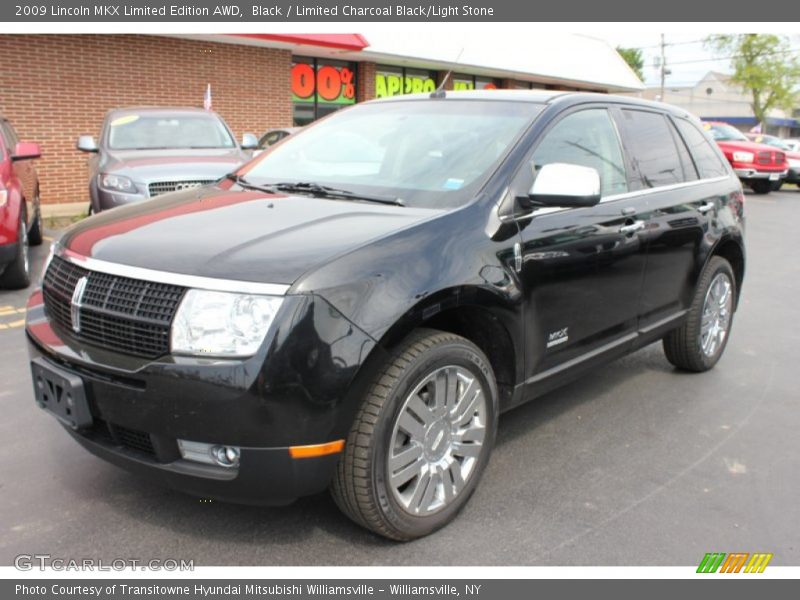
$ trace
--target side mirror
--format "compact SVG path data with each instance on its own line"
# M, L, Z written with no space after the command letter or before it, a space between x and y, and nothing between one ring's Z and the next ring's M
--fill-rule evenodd
M241 148L244 150L254 150L258 148L258 139L254 134L250 133L246 133L242 135Z
M98 152L98 147L96 142L93 136L87 135L81 135L78 139L76 146L77 149L84 152Z
M38 159L41 155L41 150L38 143L21 141L17 143L13 152L11 155L11 160L16 161L30 159Z
M600 175L596 169L588 167L564 163L552 163L544 165L538 172L528 196L519 198L520 205L524 208L551 207L590 207L596 205L601 199L601 186Z

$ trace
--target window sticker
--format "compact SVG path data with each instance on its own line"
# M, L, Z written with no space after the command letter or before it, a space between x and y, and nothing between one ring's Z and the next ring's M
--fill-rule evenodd
M126 115L116 119L110 123L110 127L114 127L129 124L136 121L141 117L138 115Z
M463 179L454 178L450 178L445 181L442 187L448 190L457 190L461 188L464 183Z

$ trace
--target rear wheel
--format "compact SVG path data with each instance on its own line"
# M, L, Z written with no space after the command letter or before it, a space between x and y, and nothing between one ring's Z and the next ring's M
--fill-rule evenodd
M448 524L469 499L489 458L497 426L497 389L488 359L476 346L464 338L450 333L422 329L415 332L398 347L375 378L354 421L332 485L332 494L339 507L355 522L385 537L405 541L426 535Z
M768 194L772 189L773 182L766 179L760 180L755 180L750 183L750 186L756 194Z
M19 223L17 250L15 257L12 262L8 265L0 278L0 286L9 289L19 289L27 287L30 283L30 252L28 232L25 215L21 213Z
M725 349L732 323L736 291L735 278L729 262L720 256L711 257L702 274L686 321L681 327L669 333L663 340L664 351L669 362L681 369L696 372L708 371L717 363Z

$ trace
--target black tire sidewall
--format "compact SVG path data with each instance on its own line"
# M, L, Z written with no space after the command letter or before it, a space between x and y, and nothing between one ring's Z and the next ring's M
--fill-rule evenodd
M488 462L496 435L498 415L498 393L493 374L487 359L477 348L468 343L453 340L438 345L418 357L400 377L384 406L376 426L371 454L371 481L374 497L387 524L408 539L424 536L442 527L452 520L466 503L475 489ZM479 379L487 399L487 424L482 453L473 473L465 487L452 504L431 515L418 517L409 514L397 503L387 483L387 454L390 444L394 423L408 393L429 373L447 365L463 366Z

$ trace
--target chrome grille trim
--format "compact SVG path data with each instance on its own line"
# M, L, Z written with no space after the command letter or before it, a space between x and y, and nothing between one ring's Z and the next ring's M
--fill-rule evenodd
M263 283L223 279L161 271L109 262L89 257L84 257L59 245L55 249L54 254L84 269L125 277L159 283L172 284L184 287L214 291L283 296L288 292L290 286L285 284Z

